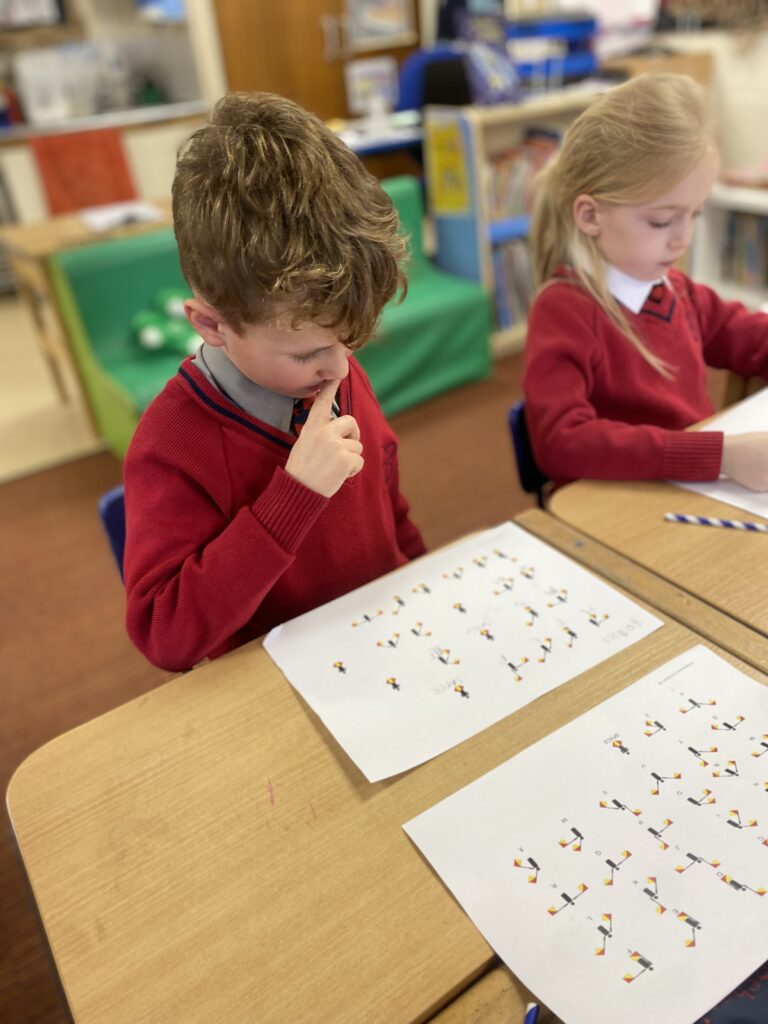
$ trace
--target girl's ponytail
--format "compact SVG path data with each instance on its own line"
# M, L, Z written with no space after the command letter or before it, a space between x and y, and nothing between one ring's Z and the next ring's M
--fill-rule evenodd
M562 216L555 194L557 187L557 156L540 173L537 178L535 199L530 232L530 240L534 280L537 286L542 286L553 276L558 267L567 261L567 244L568 227Z

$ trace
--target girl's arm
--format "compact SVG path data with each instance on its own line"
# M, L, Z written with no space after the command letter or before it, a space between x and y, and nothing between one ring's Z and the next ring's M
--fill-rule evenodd
M743 434L725 436L721 470L729 479L755 491L768 491L768 432L754 432Z
M742 377L761 376L768 380L768 314L748 310L741 302L722 300L714 290L705 285L695 283L681 274L701 330L704 357L707 365L721 369L728 369Z

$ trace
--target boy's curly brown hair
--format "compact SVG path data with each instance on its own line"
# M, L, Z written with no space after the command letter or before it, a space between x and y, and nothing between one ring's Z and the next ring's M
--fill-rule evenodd
M335 330L343 343L354 349L362 345L373 333L382 308L399 290L404 296L407 285L401 265L406 243L398 231L398 216L387 194L346 145L318 118L291 101L273 94L232 92L215 104L209 123L194 133L179 153L172 190L174 227L183 272L192 289L211 305L234 331L241 332L244 326L288 317L292 326L312 322Z

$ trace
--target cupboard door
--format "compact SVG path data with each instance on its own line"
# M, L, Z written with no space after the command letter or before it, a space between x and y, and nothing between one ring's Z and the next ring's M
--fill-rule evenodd
M325 119L346 116L346 103L343 70L342 0L214 0L229 88L233 90L265 90L285 95Z
M378 55L392 55L399 63L414 47L409 38L391 39L399 45L376 48L370 44L356 54L350 36L347 0L214 0L229 88L233 90L264 90L284 95L312 111L325 120L348 117L344 77L344 63L350 59ZM414 28L417 29L417 13L414 0L405 0Z

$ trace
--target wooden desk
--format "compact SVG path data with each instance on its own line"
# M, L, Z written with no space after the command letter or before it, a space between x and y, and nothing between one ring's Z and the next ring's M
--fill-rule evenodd
M549 510L560 519L761 634L768 635L768 602L766 595L768 580L768 538L759 534L745 534L732 530L666 523L662 517L669 511L728 518L761 519L753 514L741 516L733 507L667 483L580 481L554 492L549 502Z
M59 311L49 272L49 258L62 250L96 242L157 229L171 223L169 202L152 203L164 213L163 220L129 224L105 232L96 232L87 227L78 214L67 214L36 223L7 226L0 229L0 242L6 246L11 271L19 298L28 308L37 329L40 346L49 367L56 391L62 402L79 401L85 408L89 409Z
M514 1024L522 1024L527 1004L538 1001L519 981L505 965L501 964L492 969L432 1020L432 1024ZM537 1024L562 1024L561 1020L542 1004Z
M517 523L553 547L597 573L608 582L650 605L763 672L768 673L768 637L730 617L704 601L668 583L655 573L567 525L554 516L535 509L517 516Z
M477 990L466 991L499 961L401 829L401 824L699 640L679 624L669 620L660 631L421 767L384 783L368 784L256 642L182 677L59 738L34 753L15 773L7 792L10 816L70 1006L77 1024L232 1021L394 1024L423 1021L444 1007L445 1023L472 1020L453 999L515 998L516 1014L525 1002L525 991L494 972ZM760 674L725 654L756 679Z

